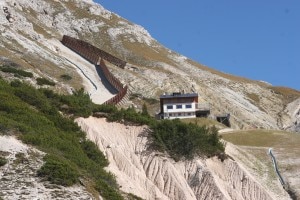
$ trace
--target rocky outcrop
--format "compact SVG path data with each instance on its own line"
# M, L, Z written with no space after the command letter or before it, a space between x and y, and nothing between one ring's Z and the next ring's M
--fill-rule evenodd
M298 98L298 99L288 104L285 110L286 113L288 113L289 117L288 116L285 126L284 124L284 129L291 131L300 132L300 98Z
M105 118L98 118L91 117L87 118L78 118L76 121L87 134L88 138L96 143L106 156L110 163L107 169L115 175L121 190L127 193L132 193L145 199L186 199L190 200L197 199L232 199L247 200L258 199L263 200L282 199L282 196L277 197L265 187L255 180L252 175L232 159L228 159L222 162L216 158L204 159L199 158L197 159L176 162L164 154L149 150L148 143L148 130L146 126L141 127L135 126L127 126L117 123L110 123L106 122Z
M71 187L65 187L52 184L46 181L42 181L42 179L37 176L37 170L43 165L43 161L44 153L32 147L26 145L21 142L14 137L10 136L0 136L0 156L5 158L7 162L5 165L0 167L0 198L5 200L26 199L68 199L72 196L72 199L92 199L93 197L84 187L80 185L76 185Z

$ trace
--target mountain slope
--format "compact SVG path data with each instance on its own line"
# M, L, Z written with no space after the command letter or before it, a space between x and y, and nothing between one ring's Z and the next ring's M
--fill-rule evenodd
M164 92L182 91L199 93L201 101L206 101L211 105L212 116L227 113L231 113L231 123L233 128L248 129L262 128L267 129L286 129L300 132L300 92L295 90L283 87L275 87L268 84L220 72L195 62L190 59L162 46L142 27L130 22L94 3L90 0L20 0L16 1L8 0L1 0L0 5L0 64L32 72L35 78L23 78L23 80L39 87L48 87L60 93L71 93L74 89L85 88L94 102L100 104L114 95L105 88L96 73L94 66L84 60L76 54L63 46L60 42L63 35L68 35L88 42L128 62L124 70L108 63L110 71L130 88L132 101L139 109L140 103L134 98L156 100ZM215 197L221 199L245 199L249 198L256 199L279 199L288 198L286 193L275 183L275 189L269 189L256 177L247 172L240 163L229 159L223 163L214 158L206 160L198 160L176 163L164 155L155 155L156 152L144 152L142 133L131 129L141 129L141 127L127 127L117 124L106 131L114 134L120 138L108 138L107 133L102 133L103 140L98 144L110 160L111 165L107 168L115 173L125 192L130 192L146 198L158 196L162 198L175 198L200 199L206 197ZM56 86L38 86L35 77L44 77L54 82ZM93 132L92 126L88 125L88 119L79 119L84 130ZM1 76L8 80L17 79L13 75L1 72ZM113 151L117 148L127 146L130 151ZM111 132L112 128L121 126L122 131ZM111 127L111 125L98 118L103 126ZM133 179L142 185L133 185L129 182ZM158 112L158 105L154 103L152 109ZM61 77L72 77L68 81ZM198 166L203 170L198 174ZM149 194L143 187L150 189ZM129 177L123 178L124 172ZM139 187L136 191L131 187ZM248 190L242 190L245 185Z
M61 40L63 34L80 38L128 62L125 71L110 65L111 70L121 81L129 86L132 93L137 93L149 98L157 98L161 93L186 90L184 92L198 92L202 100L210 103L213 115L230 113L232 122L234 128L256 128L279 129L288 127L293 130L297 130L294 126L299 117L293 114L298 110L287 111L288 103L297 104L300 92L290 89L274 87L262 82L253 81L243 78L222 73L197 63L162 46L142 27L131 23L117 15L90 1L36 1L21 0L15 2L6 0L1 2L0 21L1 43L2 49L0 53L2 62L13 62L42 76L50 78L58 83L57 90L64 91L70 91L70 87L78 88L82 86L82 77L74 65L68 61L58 46L53 44L53 40ZM73 78L66 84L59 79L62 74L71 74Z

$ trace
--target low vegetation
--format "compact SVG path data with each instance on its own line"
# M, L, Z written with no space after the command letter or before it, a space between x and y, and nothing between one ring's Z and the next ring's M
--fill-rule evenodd
M1 132L9 134L13 131L24 142L35 146L48 154L45 158L45 163L39 171L38 175L53 183L68 186L79 182L79 177L84 177L92 181L95 188L106 199L122 199L121 195L118 191L118 186L112 174L108 173L103 169L108 163L105 157L98 149L95 144L87 140L85 135L73 120L76 116L87 116L92 113L81 109L82 103L89 99L88 95L84 94L81 90L76 92L75 95L58 95L49 90L43 89L38 90L29 85L23 83L19 81L13 81L10 84L0 78L0 94L1 98L0 105L0 116ZM69 107L64 116L58 112L60 111L64 113L63 105Z
M38 85L42 85L40 86L44 85L55 86L55 83L54 82L49 80L45 78L37 78L36 80Z
M159 108L159 101L158 99L145 97L141 94L137 93L133 93L132 95L131 93L129 99L136 105L138 106L139 110L142 110L144 105L146 105L148 110L148 113L153 116L155 116L156 113Z
M4 158L0 156L0 167L5 165L7 162L8 161Z
M287 103L289 103L295 100L300 97L300 91L296 90L291 88L283 87L270 86L269 89L271 89L275 94L280 95L282 96L283 100Z
M193 123L186 124L176 119L174 120L163 120L151 126L153 133L152 132L153 140L153 146L162 151L166 151L176 160L183 158L191 159L195 156L210 156L217 155L224 152L224 145L220 141L216 127L208 128L204 127L206 126L200 127Z
M34 75L30 72L29 72L19 69L13 67L5 66L1 66L0 69L1 71L6 73L10 73L14 74L15 77L28 77L32 78L33 76Z
M68 186L78 183L80 177L84 177L92 181L95 189L106 199L123 199L113 175L105 171L104 167L108 165L108 162L103 154L94 143L86 139L86 135L74 122L75 117L87 117L97 112L103 112L107 113L109 121L115 121L135 125L148 125L152 131L150 135L153 141L152 146L159 150L167 153L177 160L184 158L192 158L197 155L204 156L210 156L215 155L224 151L224 147L220 140L215 128L200 127L195 124L187 124L177 120L164 120L158 121L149 115L146 104L144 105L141 112L136 112L135 108L122 109L118 109L114 106L108 105L95 105L90 99L88 94L82 89L74 91L73 95L63 95L55 93L48 89L37 89L27 84L17 80L10 83L0 79L0 128L2 133L10 134L13 130L22 141L28 144L34 145L48 154L45 157L45 163L38 172L38 175L53 183Z
M167 152L170 156L176 160L185 159L191 159L196 156L211 156L218 155L224 153L225 148L223 144L220 140L217 129L213 126L209 128L205 126L200 126L195 123L184 123L178 119L172 120L162 120L158 121L153 118L149 115L145 106L144 105L141 113L137 113L134 108L122 109L119 110L115 109L110 110L110 114L108 118L109 121L116 121L125 123L129 123L135 125L148 125L151 130L151 135L150 133L152 143L151 146L156 149L163 152Z
M199 126L206 126L211 127L215 126L216 128L221 129L226 128L226 126L225 125L221 123L216 120L211 119L203 117L198 117L200 118L189 118L181 119L181 121L188 124L190 123L195 124Z
M57 156L52 155L48 155L43 159L46 161L45 163L38 172L38 176L44 177L49 181L55 184L63 185L66 186L70 186L76 183L78 180L79 175L77 169L76 171L76 166L67 160L61 158Z
M60 76L63 80L67 81L72 79L72 76L71 76L67 74L64 74Z

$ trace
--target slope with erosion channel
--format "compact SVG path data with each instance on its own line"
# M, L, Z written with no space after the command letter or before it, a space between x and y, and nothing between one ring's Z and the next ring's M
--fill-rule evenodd
M148 149L148 128L145 126L128 126L118 123L108 123L105 118L98 118L91 117L87 118L79 118L75 120L86 133L89 139L95 142L108 159L110 163L106 169L115 174L121 190L128 193L132 193L146 199L203 199L266 199L287 199L284 193L279 195L271 191L266 187L255 180L251 174L236 162L234 160L228 159L222 162L215 158L207 159L196 159L176 162L172 159L162 153L154 152Z

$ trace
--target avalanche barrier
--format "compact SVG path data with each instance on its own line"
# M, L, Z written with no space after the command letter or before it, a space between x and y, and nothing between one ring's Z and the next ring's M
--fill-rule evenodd
M86 42L64 35L61 42L64 45L81 56L88 61L93 64L100 69L104 76L106 78L110 85L114 87L118 92L118 94L113 97L102 104L113 104L115 105L119 103L124 97L127 93L128 91L128 87L123 85L108 69L106 65L104 60L108 61L109 62L114 65L123 69L125 68L126 62L100 49Z

